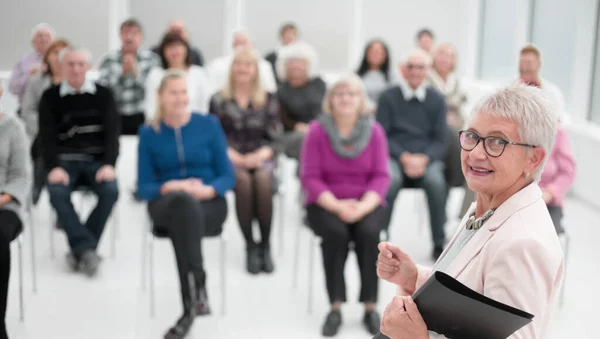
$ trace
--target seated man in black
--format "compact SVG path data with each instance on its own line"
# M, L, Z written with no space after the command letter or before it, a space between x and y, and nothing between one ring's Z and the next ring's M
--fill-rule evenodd
M444 171L445 140L448 129L446 117L446 106L444 97L437 91L428 87L425 81L431 62L430 55L417 48L407 55L400 68L402 76L398 85L390 88L381 94L377 110L377 119L386 132L389 146L391 183L387 197L388 212L384 226L387 231L392 214L395 199L406 178L414 180L424 189L427 195L432 236L434 244L433 257L437 258L442 252L445 241L444 226L446 217L445 212L447 196L447 187Z
M67 257L70 266L75 270L80 270L89 276L94 276L101 261L96 250L106 223L118 198L118 190L114 167L118 156L119 146L120 121L113 96L109 89L85 79L89 66L89 55L85 50L69 47L60 51L59 58L64 75L63 82L47 90L42 96L39 111L39 133L43 146L43 155L46 169L48 173L48 189L51 203L57 213L58 221L66 232L71 250ZM86 222L82 224L71 202L71 194L78 185L88 186L98 197L98 203Z

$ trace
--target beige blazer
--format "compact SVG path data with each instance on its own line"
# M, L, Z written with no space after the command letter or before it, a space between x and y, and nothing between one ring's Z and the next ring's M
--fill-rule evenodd
M563 279L563 252L545 203L542 199L542 191L536 183L532 183L515 194L498 207L494 214L471 239L450 265L446 273L475 291L493 299L520 309L534 315L533 322L511 335L509 339L544 339L549 337L550 326ZM431 268L419 267L417 289L427 280L431 273ZM461 222L459 229L464 226L468 216L475 207L474 203ZM447 250L455 241L457 232L441 255L440 259L445 255Z

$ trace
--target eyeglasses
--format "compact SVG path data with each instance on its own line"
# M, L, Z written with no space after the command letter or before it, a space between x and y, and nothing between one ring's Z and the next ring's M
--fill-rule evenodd
M420 70L424 70L426 66L422 64L410 64L410 63L406 65L406 68L409 70L414 70L412 69Z
M466 130L459 131L459 140L461 148L466 151L471 151L476 148L479 143L483 140L484 149L487 154L492 157L500 157L503 153L507 145L513 145L534 148L539 147L533 145L527 144L508 141L500 137L491 136L485 137L480 136L474 132Z

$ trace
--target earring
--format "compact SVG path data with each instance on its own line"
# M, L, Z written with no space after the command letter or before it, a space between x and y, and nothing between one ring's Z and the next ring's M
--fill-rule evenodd
M526 172L525 175L526 180L529 176L529 172Z

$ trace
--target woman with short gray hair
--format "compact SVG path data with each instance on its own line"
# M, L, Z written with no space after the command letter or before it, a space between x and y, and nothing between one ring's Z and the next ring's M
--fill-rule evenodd
M282 82L278 90L278 96L280 103L280 113L285 133L282 139L284 154L294 159L299 159L302 141L308 129L308 124L322 113L321 106L325 95L326 83L316 74L317 64L317 54L311 46L303 42L296 42L285 47L281 50L277 63L278 74Z
M522 84L514 84L489 95L477 104L467 129L460 132L461 158L462 170L470 189L477 193L477 200L468 210L454 236L432 269L417 266L404 251L389 243L381 243L378 267L378 276L399 286L400 297L395 297L389 309L406 308L407 317L386 311L383 318L381 332L391 338L404 338L409 332L412 339L430 338L425 324L410 296L418 288L436 271L444 272L476 292L534 315L533 321L511 335L510 339L538 339L548 337L549 324L552 318L563 277L563 252L538 183L554 142L557 128L557 117L555 108L540 89ZM489 337L482 333L478 333L482 337Z
M2 320L0 328L0 339L8 338L5 323L8 289L10 274L10 243L20 235L23 225L22 208L28 203L31 181L31 172L28 148L29 144L23 124L17 117L4 114L0 109L0 232L0 311ZM0 84L0 97L2 92Z

